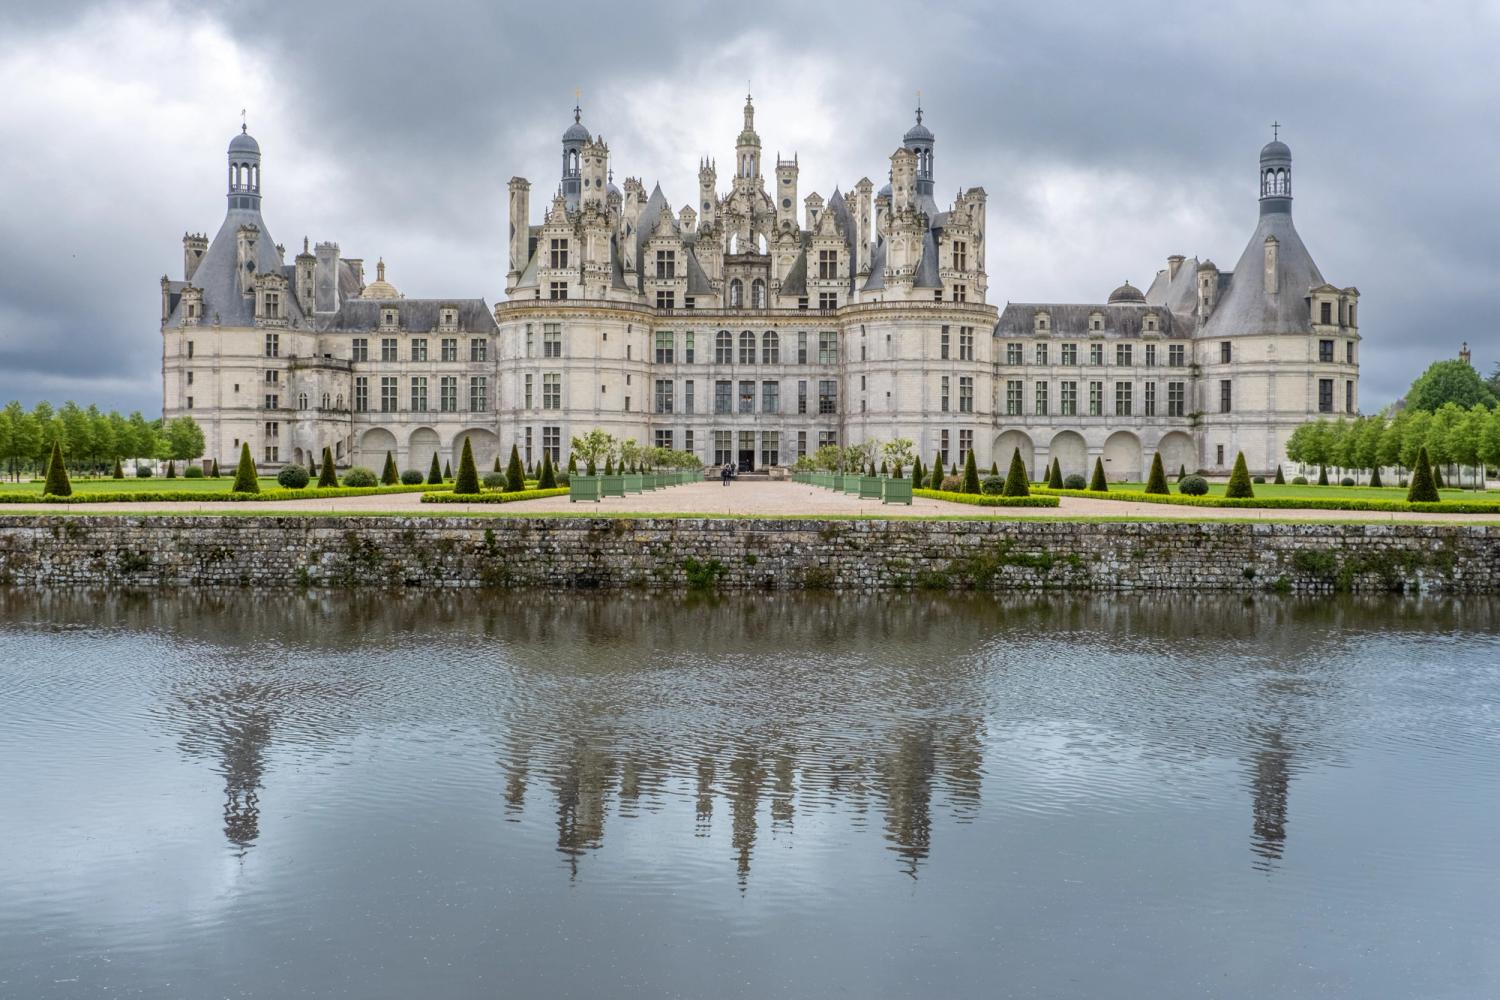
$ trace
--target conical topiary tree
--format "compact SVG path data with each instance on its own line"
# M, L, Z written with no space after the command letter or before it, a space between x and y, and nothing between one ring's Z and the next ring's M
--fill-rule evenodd
M518 451L517 446L513 444L512 451L506 470L506 492L519 492L525 490L525 472Z
M1011 497L1022 497L1031 495L1026 469L1019 453L1019 448L1015 448L1011 459L1002 492L1002 496Z
M255 465L252 458L248 442L242 443L242 449L234 481L231 488L231 492L240 493L259 493L260 489Z
M550 453L544 452L540 471L538 475L538 489L552 489L557 488L555 471L550 458Z
M1381 480L1379 467L1372 468L1372 473L1369 485L1372 487L1382 487L1383 485Z
M174 460L169 460L169 462L166 473L165 478L169 479L173 479L177 478Z
M441 468L436 451L432 458L427 478L427 484L432 485L440 485L443 481L443 477Z
M1317 485L1321 486L1325 486L1329 485L1326 466L1320 464L1319 469L1319 475L1317 481Z
M1102 458L1096 458L1096 462L1089 485L1088 490L1096 492L1108 492L1108 486L1102 465Z
M614 475L613 456L611 455L606 457L606 463L603 474L607 476Z
M1279 463L1276 467L1275 475L1273 480L1273 484L1280 485L1285 485L1285 477L1281 466Z
M1440 490L1445 488L1444 481L1441 472L1440 466L1436 465L1431 465L1432 475L1432 479L1435 489Z
M494 459L493 464L492 471L497 473L502 471L502 469L499 458L497 453Z
M966 455L964 471L963 492L970 494L980 494L980 484L974 452L971 448Z
M911 472L912 488L918 489L923 487L925 479L922 464L919 457L914 458Z
M43 493L47 495L58 496L71 496L73 492L59 441L54 440L53 448L50 455L47 468Z
M1424 446L1417 451L1417 464L1411 467L1411 484L1406 491L1406 503L1436 503L1443 498L1438 496L1437 483L1433 481L1432 465L1427 459L1427 448Z
M216 457L212 463L211 477L216 479L221 477L221 474Z
M992 467L990 473L991 476L998 476L999 474L998 465L997 460L992 460Z
M1179 483L1186 477L1187 473L1186 474L1185 464L1180 464L1178 476L1177 477Z
M888 466L886 461L882 460L879 471L880 476L889 476L889 471Z
M116 458L113 465L112 478L117 479L123 479L124 475L122 465L119 459Z
M1247 498L1254 498L1253 486L1243 453L1239 451L1226 487L1225 496L1232 499Z
M319 488L335 488L339 485L335 464L330 447L325 446L322 455L317 483Z
M471 439L465 437L458 474L453 490L454 494L475 495L480 494L480 485L471 445Z
M1168 486L1160 453L1155 452L1144 492L1148 494L1169 494L1170 490Z
M451 463L445 461L444 465L443 474L445 480L452 480L453 477L451 467Z
M571 452L570 452L567 465L567 471L570 477L577 474L577 464L575 455Z
M931 473L929 487L934 490L941 490L943 477L943 468L940 454L936 454Z
M386 456L381 475L381 483L384 485L396 485L399 481L399 475L392 452L388 451Z
M1051 489L1060 489L1064 488L1064 482L1060 467L1060 461L1054 456L1050 468L1047 486Z

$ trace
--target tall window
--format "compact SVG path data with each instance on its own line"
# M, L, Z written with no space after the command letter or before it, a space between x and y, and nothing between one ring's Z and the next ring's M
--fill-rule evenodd
M1318 342L1318 360L1321 362L1332 362L1334 359L1334 341L1330 339L1323 339Z
M940 380L940 412L948 412L950 409L950 376L942 376Z
M1185 363L1185 349L1184 345L1178 344L1173 344L1168 346L1168 367L1183 367Z
M693 364L695 360L695 335L693 331L689 331L684 334L684 352L683 350L684 363L689 364Z
M549 456L555 464L561 459L561 428L557 426L544 426L542 430L542 449L545 455Z
M396 412L398 408L398 386L396 377L380 377L380 411L385 413Z
M950 358L950 339L949 326L944 325L941 327L940 342L940 359L947 360Z
M742 331L739 337L739 364L754 364L756 359L756 338L753 331Z
M755 383L751 380L741 380L738 387L738 412L742 414L754 413L755 395Z
M838 254L836 250L819 250L818 275L820 280L834 280L838 278Z
M1228 413L1232 411L1232 384L1231 380L1225 379L1220 381L1220 413Z
M456 376L445 376L440 379L440 412L456 412L458 408L458 380Z
M1173 417L1180 417L1185 415L1185 383L1180 381L1167 382L1168 416Z
M279 357L279 334L273 333L267 333L264 340L265 354L266 357L274 358Z
M1104 390L1102 381L1089 381L1089 416L1101 416L1103 412L1103 398Z
M1117 366L1131 366L1133 363L1133 352L1132 345L1128 343L1116 344L1116 358L1115 362Z
M1007 343L1006 348L1006 365L1019 365L1023 364L1023 345L1020 343Z
M969 453L973 451L973 443L974 433L972 429L960 429L958 434L959 446L959 455L966 460Z
M1049 402L1048 395L1048 383L1044 381L1040 381L1035 383L1034 387L1035 413L1040 416L1046 416L1048 413Z
M658 290L656 293L656 309L670 310L675 308L675 292L668 290Z
M819 292L819 309L826 310L838 309L838 297L837 293L831 292Z
M808 334L800 331L797 335L797 364L808 364Z
M1333 409L1334 379L1319 379L1318 411L1325 413L1332 413Z
M673 412L673 381L669 379L656 379L655 384L655 391L654 400L656 413L669 414Z
M410 343L410 359L414 362L426 362L428 359L428 343L426 338L413 338Z
M1115 382L1115 416L1131 416L1133 412L1133 382Z
M568 300L568 284L564 281L554 281L549 283L549 299L555 301Z
M561 409L561 374L556 372L542 374L542 409L547 410L556 410Z
M1049 353L1048 349L1049 345L1045 343L1039 343L1035 345L1035 363L1039 365L1046 365L1049 363L1048 358Z
M955 270L962 271L967 269L967 247L965 241L956 241L952 244L953 264Z
M690 379L684 381L683 405L682 412L686 414L691 414L695 412L695 381Z
M655 255L656 279L672 279L676 277L675 270L675 251L669 250L658 250Z
M730 380L716 380L715 385L714 410L715 414L727 414L732 412L732 386Z
M1060 414L1066 416L1076 416L1078 411L1078 383L1074 381L1061 381L1060 386Z
M763 381L761 385L762 391L762 413L775 414L780 412L779 391L780 385L779 381Z
M779 444L779 432L771 431L764 431L761 436L762 447L761 452L761 464L766 467L780 465Z
M1007 380L1006 387L1006 415L1018 415L1022 414L1023 398L1023 384L1021 380Z
M1157 363L1157 348L1155 344L1146 344L1144 347L1144 364L1149 367L1154 367Z
M1067 366L1073 366L1078 364L1078 352L1076 343L1065 343L1061 345L1061 353L1060 364Z
M1331 303L1327 302L1321 303L1320 320L1322 324L1331 324L1332 320L1331 309Z
M808 384L807 380L799 380L797 384L798 386L798 392L797 413L805 415L808 411Z
M959 381L959 411L963 413L972 413L974 409L974 379L969 376L960 376Z
M975 339L974 328L969 326L960 326L959 331L959 361L974 361L974 345Z
M716 334L715 345L715 363L720 364L731 364L733 360L733 340L731 332L721 330Z
M757 309L764 309L766 306L766 288L765 283L762 279L756 278L752 283L752 306Z
M562 354L562 344L561 327L559 323L543 323L543 358L560 358Z
M1089 364L1095 366L1101 366L1104 364L1103 345L1098 343L1090 344L1090 351Z
M488 410L488 389L486 376L471 376L470 381L470 395L469 410L476 412L484 412Z
M732 432L727 430L717 430L713 431L714 439L714 465L720 465L734 461L732 449Z
M414 412L424 412L428 410L428 381L426 376L415 376L410 379L410 409Z
M1230 341L1222 341L1220 344L1220 363L1231 363L1232 357L1232 345Z
M457 338L443 338L440 343L441 351L441 360L444 362L456 362L458 358Z
M1355 363L1355 348L1354 341L1346 341L1346 363L1351 365Z
M487 338L471 338L470 343L471 353L470 362L483 362L487 361L488 351L488 342Z
M1154 382L1146 382L1143 386L1143 415L1150 417L1156 416L1157 411L1156 404L1157 384Z
M654 445L659 448L672 449L674 441L674 435L672 429L656 429L654 432Z
M762 363L767 365L774 364L779 364L779 337L775 331L766 331L762 337Z
M359 376L354 379L354 409L358 412L367 412L369 408L369 377Z
M531 409L533 405L534 393L534 377L532 373L526 373L523 377L523 406L527 409Z
M818 362L822 365L838 364L838 344L836 332L819 332L819 353Z
M820 380L818 384L818 411L819 415L836 413L837 397L836 382L832 380Z
M1344 382L1345 388L1345 411L1351 414L1355 412L1354 397L1354 383L1351 379Z
M549 267L560 269L568 267L569 241L564 238L555 238L550 240L549 257Z
M941 461L944 466L948 465L950 461L950 432L947 428L940 431L940 455Z
M655 363L660 364L672 364L674 355L674 334L670 331L657 331L655 335Z
M738 308L743 306L743 283L740 278L735 278L730 281L729 290L729 306Z
M399 360L399 346L396 338L382 338L380 358L381 362L394 362Z

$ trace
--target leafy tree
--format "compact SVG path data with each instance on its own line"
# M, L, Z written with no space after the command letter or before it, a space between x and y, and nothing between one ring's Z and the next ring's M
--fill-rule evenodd
M1480 459L1486 465L1500 465L1500 407L1493 411L1481 434L1480 447Z
M962 492L969 494L980 494L980 484L974 452L971 447L967 453L965 462Z
M68 497L73 493L65 463L61 446L59 441L54 440L48 465L43 493L47 495Z
M128 433L127 437L128 445L122 441L121 449L127 457L138 459L156 457L162 449L159 433L153 423L145 419L139 411L133 411L127 420Z
M513 442L512 452L506 470L506 492L519 492L525 490L525 475L517 447Z
M31 460L38 450L37 440L40 435L40 429L33 415L25 410L18 401L12 401L4 407L2 422L8 429L6 437L0 439L0 457L4 458L14 479L18 480L22 465Z
M1169 494L1170 492L1162 462L1160 452L1155 452L1144 492L1150 494Z
M231 488L231 492L242 493L259 493L260 489L255 465L252 458L248 442L243 442L242 448L234 481Z
M1438 493L1433 473L1425 447L1418 450L1407 495L1408 502L1437 502L1441 499Z
M184 415L167 422L163 430L168 458L187 461L201 457L207 447L203 431L191 416Z
M437 453L435 451L431 461L427 479L427 483L431 485L440 485L444 482L442 471Z
M906 438L897 438L884 444L881 449L885 459L892 467L893 475L899 478L903 476L903 470L917 462L916 454L913 442Z
M1225 494L1226 498L1254 498L1254 492L1253 487L1244 456L1242 451L1238 453L1227 484Z
M1480 455L1485 430L1494 411L1480 405L1476 405L1456 418L1449 431L1449 452L1453 460L1459 464L1459 486L1462 487L1462 470L1465 465L1473 468L1481 466ZM1482 490L1484 477L1480 468L1475 485Z
M1108 487L1107 481L1102 466L1102 458L1096 458L1096 462L1088 488L1090 491L1099 492L1108 492Z
M1063 489L1064 482L1060 467L1060 462L1058 458L1054 457L1049 471L1048 486L1051 489Z
M584 435L571 437L571 449L585 462L588 475L594 475L597 467L612 456L616 447L616 440L612 435L598 428L594 428Z
M1447 403L1466 409L1478 404L1493 408L1496 404L1496 395L1468 362L1457 359L1435 361L1412 384L1407 394L1406 404L1409 409L1430 412L1435 412Z
M1406 410L1402 415L1399 465L1414 469L1418 454L1425 445L1427 434L1433 415L1426 411L1416 411Z
M388 450L385 459L381 475L381 483L384 485L394 485L399 483L399 474L393 456L392 452Z
M557 487L556 475L549 452L543 451L541 470L538 477L538 489L553 489Z
M466 436L461 455L458 476L455 482L454 489L454 494L475 495L480 494L480 485L471 445L471 439Z
M1019 448L1015 448L1011 459L1001 495L1009 497L1022 497L1030 495L1030 491L1027 471L1019 453Z
M318 488L333 488L338 486L338 478L331 447L325 446L321 457L319 477L317 482ZM436 455L434 455L434 469L436 469Z

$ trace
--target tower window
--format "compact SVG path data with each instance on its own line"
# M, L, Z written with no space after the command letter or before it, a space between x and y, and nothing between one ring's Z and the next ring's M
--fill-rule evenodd
M675 251L667 250L658 250L656 254L656 279L670 279L675 278Z
M966 243L962 241L954 241L952 250L953 256L953 265L955 270L963 271L967 269L967 250Z
M838 276L838 254L836 250L819 250L819 280L836 280Z
M568 239L552 239L550 243L549 266L553 268L568 268L569 243Z

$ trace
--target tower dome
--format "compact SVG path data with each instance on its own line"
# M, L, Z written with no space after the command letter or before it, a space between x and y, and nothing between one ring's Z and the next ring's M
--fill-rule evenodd
M233 137L227 148L228 172L227 197L228 209L258 211L260 207L261 189L261 152L257 141L248 134L246 125L242 124L241 132Z
M247 126L242 125L242 132L233 137L228 147L228 154L233 155L239 153L252 154L258 156L260 152L260 147L254 137L249 136L246 130Z
M561 186L567 206L570 211L577 209L581 192L581 157L583 147L592 140L588 129L581 125L581 106L575 103L574 114L574 122L564 133L562 139L562 165Z
M1292 200L1291 173L1292 158L1290 148L1273 135L1273 140L1261 148L1259 159L1259 178L1261 214L1290 213ZM1278 134L1280 125L1274 127Z
M1145 304L1145 295L1137 288L1131 285L1127 280L1123 285L1115 289L1109 296L1107 302L1109 304Z
M933 149L935 138L934 133L923 124L923 110L920 106L920 93L916 113L915 124L904 133L902 144L904 148L915 153L917 157L916 189L919 196L925 196L930 200L934 190Z

